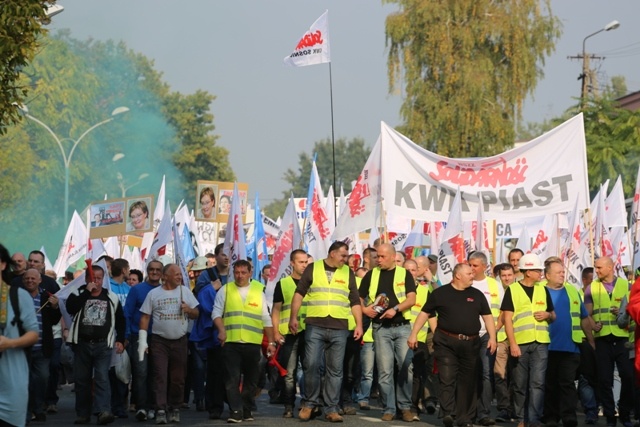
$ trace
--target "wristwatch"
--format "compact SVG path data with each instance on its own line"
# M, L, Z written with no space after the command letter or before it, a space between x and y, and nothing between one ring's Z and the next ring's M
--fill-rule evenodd
M394 308L395 311L398 312L399 312L399 307L397 304Z
M275 347L277 344L276 342L269 342L269 346L270 345Z

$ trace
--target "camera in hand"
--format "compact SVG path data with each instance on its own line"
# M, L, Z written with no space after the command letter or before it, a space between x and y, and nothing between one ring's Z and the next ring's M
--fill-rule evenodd
M385 293L381 293L374 300L372 305L374 310L379 314L383 313L389 306L389 299L386 295Z

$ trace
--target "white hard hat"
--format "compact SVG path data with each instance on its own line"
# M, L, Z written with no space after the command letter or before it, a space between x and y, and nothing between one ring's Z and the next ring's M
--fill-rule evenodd
M208 262L207 258L203 256L199 256L193 261L193 265L191 267L191 271L198 271L205 270L207 267L207 262Z
M524 255L520 258L518 266L519 270L544 270L544 267L541 262L539 257L537 255L529 253L529 254Z

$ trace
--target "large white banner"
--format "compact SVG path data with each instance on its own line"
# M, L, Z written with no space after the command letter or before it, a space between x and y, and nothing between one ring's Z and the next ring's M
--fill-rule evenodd
M381 128L382 190L388 217L397 216L425 221L446 221L449 214L449 209L458 188L462 193L462 208L464 221L476 220L478 199L483 198L485 220L497 219L511 221L529 217L571 211L577 197L579 209L587 208L589 204L585 138L582 113L541 136L521 146L495 156L478 159L454 159L441 156L418 146L383 122Z

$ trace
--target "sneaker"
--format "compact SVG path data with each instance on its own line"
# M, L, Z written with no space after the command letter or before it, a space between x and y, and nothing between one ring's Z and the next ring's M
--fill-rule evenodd
M49 414L54 414L58 413L58 409L56 404L50 404L52 405L48 405L46 411Z
M147 419L147 413L144 409L140 409L136 412L135 416L136 420L141 421L146 421Z
M452 416L451 415L447 415L442 420L445 427L453 427L454 421Z
M190 406L188 402L184 402L180 407L180 409L190 409Z
M343 409L344 415L356 415L357 413L356 408L354 407L349 406L345 406Z
M306 421L310 420L312 413L313 408L305 406L300 409L299 414L299 419L302 421Z
M285 409L283 413L283 418L293 418L293 410L292 406L285 406Z
M361 410L365 410L367 411L371 409L371 408L368 402L364 401L360 401L362 402L359 402L359 407Z
M129 407L129 412L134 413L136 412L136 405L134 404L130 404Z
M180 423L180 410L178 409L174 409L171 414L170 418L170 422L175 423Z
M227 420L228 423L241 423L242 421L242 416L239 411L232 411L230 414L229 418Z
M147 420L154 420L155 418L156 413L155 410L151 409L147 412Z
M330 412L325 415L325 419L332 423L343 422L343 417L336 412Z
M597 423L598 418L597 413L587 413L585 419L585 424L589 425L593 425Z
M158 410L155 418L156 424L167 424L167 419L166 412L163 410Z
M209 419L212 420L216 420L221 418L221 411L217 410L213 410L209 412Z
M503 409L504 410L499 411L497 415L495 420L498 422L506 422L510 420L510 416L508 411Z
M254 418L251 411L249 410L243 410L243 421L254 421Z
M497 424L495 423L497 422L493 419L488 417L485 417L481 419L477 422L482 426L489 426Z
M105 425L113 422L115 419L114 415L109 412L104 411L106 412L101 412L98 416L97 424L100 425Z
M384 421L392 421L394 418L394 414L390 413L386 413L382 415L381 420Z
M413 422L414 420L414 415L410 410L406 409L401 411L402 413L402 420L406 422Z

